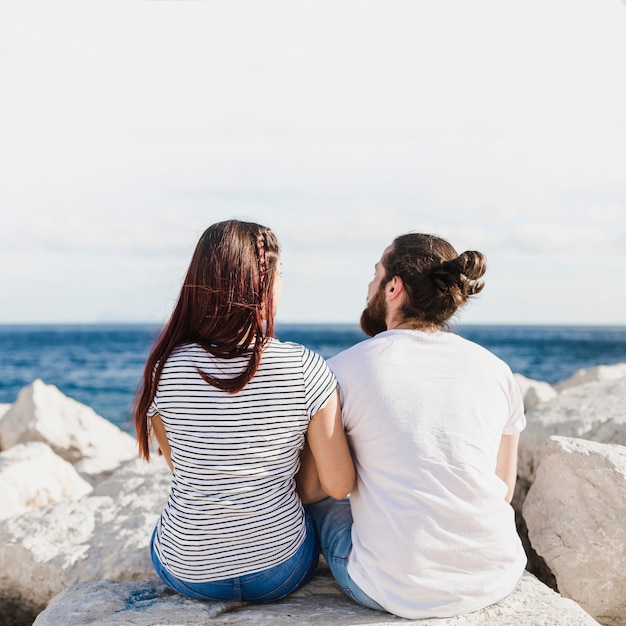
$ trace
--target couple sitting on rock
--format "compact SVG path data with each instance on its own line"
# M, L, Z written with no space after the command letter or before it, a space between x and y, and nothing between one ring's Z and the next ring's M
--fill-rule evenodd
M164 583L181 594L201 600L266 602L282 598L312 580L321 551L342 590L361 605L411 619L455 616L498 602L514 590L524 570L526 558L516 531L511 501L516 475L518 437L525 424L521 394L508 366L488 351L443 329L456 310L481 290L486 259L477 251L458 254L450 244L434 235L408 234L395 239L376 264L360 326L370 338L326 361L306 347L274 339L274 319L282 288L278 242L271 230L260 225L232 220L209 226L198 243L173 314L149 356L134 412L141 453L148 460L153 434L173 473L170 496L155 528L151 544L153 566Z

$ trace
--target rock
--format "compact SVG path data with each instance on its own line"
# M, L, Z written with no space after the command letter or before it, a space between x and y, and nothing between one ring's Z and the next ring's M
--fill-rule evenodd
M11 404L6 404L2 403L4 404L0 404L0 421L11 407Z
M514 376L521 390L525 409L527 411L542 403L552 399L557 396L557 391L547 382L530 379L516 372Z
M137 451L135 439L104 418L98 415L91 408L65 396L55 385L47 385L40 380L35 380L32 384L22 389L15 402L0 421L0 449L4 450L18 444L33 441L41 441L48 444L58 455L75 466L78 472L94 475L113 470L123 461L136 457Z
M535 473L548 438L553 435L585 439L602 443L615 443L626 446L626 378L593 382L565 389L553 399L537 406L527 413L527 425L520 438L518 472L520 478L530 484L534 481Z
M156 459L149 464L139 460L128 462L97 486L92 493L78 500L61 502L36 509L0 522L0 605L6 599L20 603L25 609L41 611L52 597L69 586L78 582L104 579L125 580L144 578L154 574L148 546L155 523L166 502L171 478L169 470L162 459Z
M363 608L343 595L326 568L318 573L311 583L296 593L278 602L254 605L235 602L200 602L185 598L167 589L155 578L131 582L98 581L78 584L55 597L47 609L38 616L32 626L75 626L87 624L94 626L162 626L228 624L232 625L283 626L298 624L314 624L325 626L368 624L380 626L395 624L413 624L424 626L578 626L598 625L596 621L573 602L560 596L546 587L530 574L525 573L516 591L500 603L470 614L444 619L406 620L384 613Z
M626 377L626 363L620 363L612 365L602 365L587 369L579 369L569 378L554 385L558 392L571 387L577 386L591 382L613 380Z
M572 438L552 437L547 444L535 481L528 494L523 509L533 547L544 559L556 577L558 588L561 594L574 600L603 624L626 624L626 526L624 514L626 507L626 450L625 446L604 444Z
M515 512L516 531L522 543L527 559L526 570L535 576L543 583L555 591L558 591L555 577L543 559L534 549L531 544L529 539L527 526L522 513L523 504L531 485L522 480L518 479L516 483L515 489L511 505Z
M154 626L161 624L170 626L181 625L201 626L231 608L242 605L239 603L206 603L187 599L166 588L156 577L134 582L116 582L108 580L80 583L72 587L55 597L45 611L39 614L32 626L75 626L87 624L107 626L139 624Z
M0 509L0 519L4 519L44 505L64 500L81 498L92 490L91 485L80 477L72 465L55 454L45 443L32 442L27 444L20 444L0 453L0 491L2 498Z

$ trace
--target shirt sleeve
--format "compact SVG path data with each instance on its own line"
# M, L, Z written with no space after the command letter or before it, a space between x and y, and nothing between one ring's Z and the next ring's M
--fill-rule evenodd
M147 411L147 418L150 419L155 415L159 413L158 404L157 406L158 386L157 391ZM152 373L153 379L156 374L158 367L158 361L154 368Z
M526 423L526 419L524 411L523 400L520 388L512 374L508 378L508 384L510 411L510 416L503 430L503 434L508 435L516 434L524 430Z
M325 406L334 392L337 386L336 379L325 361L320 355L304 347L303 348L302 360L305 390L305 403L307 412L309 419Z
M150 418L159 413L159 410L156 403L156 398L155 398L150 405L147 412L147 417Z

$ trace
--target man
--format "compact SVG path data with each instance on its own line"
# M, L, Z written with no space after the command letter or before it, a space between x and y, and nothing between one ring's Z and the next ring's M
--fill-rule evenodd
M447 617L473 611L501 600L515 589L527 561L516 531L511 501L516 477L518 439L525 422L521 394L508 366L487 350L443 329L456 311L483 288L479 280L486 270L485 258L478 251L458 254L449 243L433 235L409 234L398 237L383 253L368 289L368 303L360 322L365 333L372 337L332 358L329 363L339 383L344 425L355 460L358 483L348 500L324 499L310 506L319 532L323 553L334 575L346 593L361 604L411 619ZM316 501L321 494L303 489L303 497ZM303 473L309 467L303 458Z

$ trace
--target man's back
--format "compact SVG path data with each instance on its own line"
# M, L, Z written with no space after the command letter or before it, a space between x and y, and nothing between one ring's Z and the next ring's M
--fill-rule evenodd
M496 476L496 460L502 434L517 434L525 425L521 395L508 366L481 347L450 333L397 329L384 332L331 359L330 364L340 384L344 422L355 456L358 478L357 488L351 496L353 545L348 570L355 582L372 598L397 615L413 618L456 615L496 602L509 592L522 573L526 559L515 529L513 510L505 501L506 484Z

